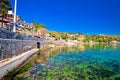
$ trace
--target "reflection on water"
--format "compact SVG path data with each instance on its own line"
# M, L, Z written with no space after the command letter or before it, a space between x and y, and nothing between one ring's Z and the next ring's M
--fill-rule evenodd
M35 59L36 61L31 69L28 74L27 74L21 79L26 80L31 80L29 79L36 80L120 80L120 45L101 44L97 44L95 45L80 45L71 47L57 48L49 50L44 50L40 51L40 52ZM16 76L17 78L20 74Z

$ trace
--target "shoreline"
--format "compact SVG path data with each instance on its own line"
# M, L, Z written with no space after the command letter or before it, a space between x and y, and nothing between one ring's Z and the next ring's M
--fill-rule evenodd
M62 41L58 40L60 41L54 41L55 44L58 45L70 46L82 44L91 44L89 45L98 44L120 44L120 42L115 41L117 42L92 42L94 41L89 42L77 41L72 40L68 41Z
M38 51L40 50L36 48L33 49L28 51L17 56L12 57L12 58L1 61L0 62L0 71L1 71L0 75L0 79L2 79L9 71L13 71L14 69L18 67L23 63L25 62L23 61L25 61ZM82 45L87 44L93 45L96 44L120 44L118 43L107 43L103 42L105 43L101 42L103 43L97 42L86 42L88 43L83 42L73 41L74 40L68 41L64 41L58 40L60 41L52 41L52 43L50 44L46 44L48 45L40 48L41 49L45 47L56 48L54 47L59 47L63 46L62 47L67 46L71 47L69 46L76 46L82 44Z
M37 55L37 57L40 57L41 54L41 59L40 58L39 59L38 58L35 58L35 65L36 63L40 63L41 65L44 65L44 62L46 62L47 59L46 59L46 56L45 55L47 55L48 56L49 54L46 53L46 54L43 53L46 52L48 50L48 51L52 51L53 50L54 52L52 53L53 54L52 57L54 57L59 54L56 54L57 53L55 49L58 47L59 48L59 47L63 47L63 46L55 46L54 48L51 48L51 47L45 47L41 49L43 52L40 51L41 53L38 54L34 54ZM28 72L25 71L26 72L20 73L20 74L16 74L15 76L13 76L13 78L17 79L17 78L22 78L22 76L25 76L26 73L29 73L29 72L31 68L28 68L28 70L27 70ZM84 47L80 46L77 47L77 49L82 49L80 50L81 52L84 51ZM19 73L19 71L23 70L25 67L22 68L23 68L18 70L18 73ZM73 47L76 48L76 46L75 47L73 46L73 47L71 47L72 50L74 50ZM71 46L66 46L67 48ZM102 46L105 45L106 46L106 44L104 44ZM25 64L25 66L29 64ZM60 49L60 52L62 49ZM34 55L31 56L34 57ZM42 60L43 57L44 59ZM63 50L65 49L63 48ZM55 54L54 52L56 52ZM42 55L44 55L44 57ZM29 63L31 63L30 61ZM86 50L86 48L85 49ZM70 51L72 51L70 50ZM98 44L99 45L99 44ZM54 49L55 48L55 49ZM55 50L55 51L54 50ZM50 55L51 56L51 55ZM45 58L44 57L45 57ZM16 73L17 73L17 72ZM27 75L26 76L27 76Z
M26 52L13 58L12 58L9 60L1 64L0 65L0 73L1 71L0 75L0 79L1 79L10 71L14 70L16 68L26 60L32 55L39 50L37 49L33 49L31 50Z

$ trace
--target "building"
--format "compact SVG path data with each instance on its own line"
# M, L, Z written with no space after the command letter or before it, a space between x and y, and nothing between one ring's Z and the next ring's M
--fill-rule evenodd
M1 13L0 15L0 28L7 29L8 30L12 30L13 26L14 13L11 12L13 11L8 11L8 13L6 17L4 18L3 18ZM19 21L20 19L18 15L16 19L18 19L15 21Z
M13 13L10 11L9 10L7 17L2 19L2 14L0 14L0 28L1 28L12 31L13 29L13 23L14 17L14 13ZM31 31L34 31L34 25L32 23L28 23L24 21L21 20L20 16L17 16L16 19L16 30L22 31L21 30L27 29Z
M10 18L6 17L7 18L2 18L2 14L0 14L0 28L4 28L5 29L10 30L10 29L12 25L12 20Z

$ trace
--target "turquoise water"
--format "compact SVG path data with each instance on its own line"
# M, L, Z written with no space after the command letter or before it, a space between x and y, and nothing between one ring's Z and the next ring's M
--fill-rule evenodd
M56 51L52 51L48 53L49 55L45 61L45 62L41 64L42 63L35 63L31 70L30 69L29 74L25 75L23 80L31 79L34 80L120 80L120 45L98 44L96 45L80 45L76 47L75 46L68 48L69 47L57 49ZM54 53L54 57L53 55Z

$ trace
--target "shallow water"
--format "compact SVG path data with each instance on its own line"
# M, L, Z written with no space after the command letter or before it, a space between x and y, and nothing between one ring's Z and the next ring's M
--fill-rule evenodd
M80 45L75 47L75 46L68 48L69 47L62 48L58 48L45 53L45 51L44 50L42 54L42 52L37 56L36 61L31 69L22 79L23 80L31 80L29 79L36 80L120 80L120 45L101 44L97 44L95 45Z

